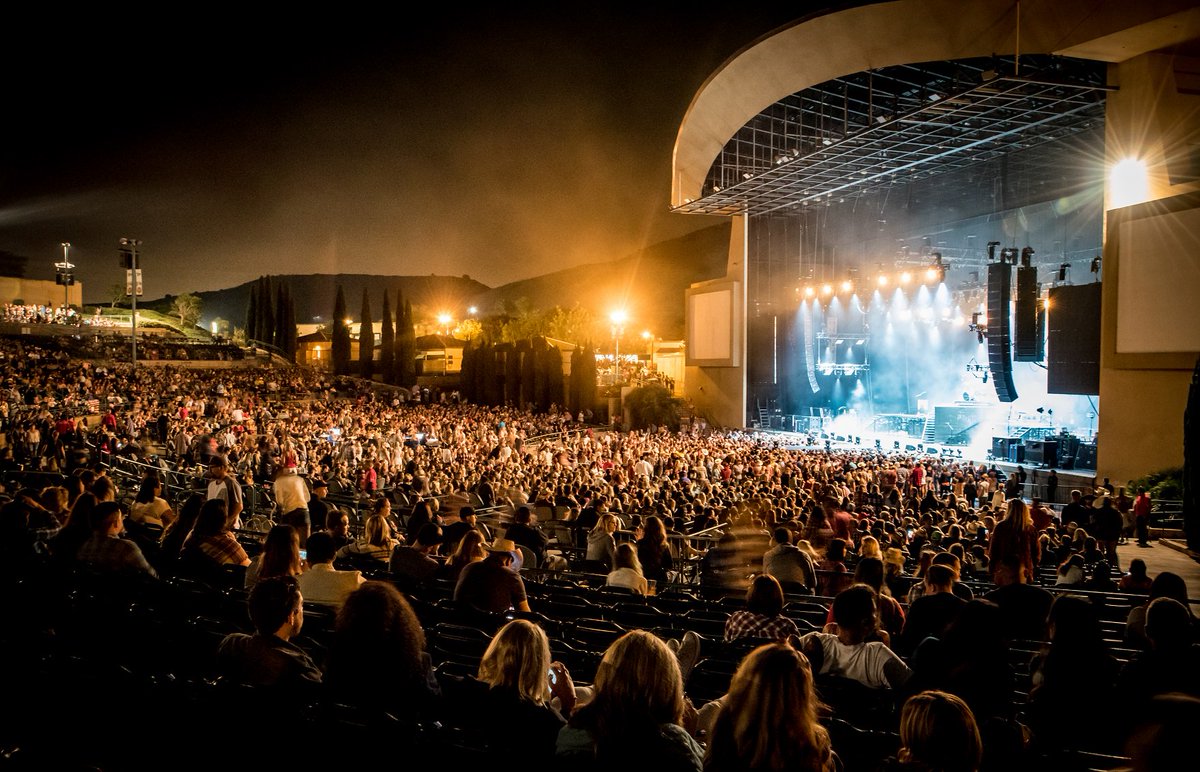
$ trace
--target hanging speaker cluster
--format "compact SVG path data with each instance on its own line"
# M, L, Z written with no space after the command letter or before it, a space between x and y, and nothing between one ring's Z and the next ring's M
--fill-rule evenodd
M987 308L988 312L987 335L989 369L999 401L1004 403L1013 402L1018 396L1013 382L1010 335L1010 315L1009 310L1012 279L1012 266L1005 261L989 263L988 268Z

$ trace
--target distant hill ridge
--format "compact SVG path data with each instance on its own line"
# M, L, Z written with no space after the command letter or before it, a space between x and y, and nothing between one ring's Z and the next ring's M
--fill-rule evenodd
M397 289L416 309L432 313L443 308L459 313L474 305L484 317L524 298L530 309L581 306L605 317L616 305L625 305L631 314L631 325L654 331L659 338L683 337L683 291L691 284L725 275L730 225L721 224L656 244L617 261L578 266L492 288L466 276L400 276L357 274L321 274L271 275L272 281L286 280L296 304L296 320L299 324L328 321L332 314L338 285L343 288L348 314L358 319L364 286L367 290L372 314L377 323L381 315L384 288L389 292L389 302L394 304ZM251 282L224 289L194 293L202 299L202 326L220 317L239 327L244 326ZM169 297L147 303L155 307L169 302Z

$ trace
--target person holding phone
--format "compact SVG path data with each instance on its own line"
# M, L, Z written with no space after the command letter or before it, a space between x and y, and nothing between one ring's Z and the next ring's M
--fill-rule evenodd
M548 636L540 627L525 619L514 619L502 627L493 637L482 657L476 677L443 679L443 691L448 710L468 731L478 734L494 751L518 753L530 769L549 768L553 759L556 739L577 701L575 686L568 670L562 663L551 661Z

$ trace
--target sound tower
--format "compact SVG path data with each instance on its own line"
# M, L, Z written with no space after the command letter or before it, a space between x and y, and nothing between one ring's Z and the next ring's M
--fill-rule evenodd
M1018 361L1039 361L1041 356L1038 326L1038 287L1036 267L1022 265L1016 268L1017 278L1014 327L1014 345L1013 360Z
M987 333L989 368L999 401L1004 403L1013 402L1018 396L1013 382L1010 352L1010 328L1009 309L1011 290L1011 265L1005 262L993 262L988 265L987 321Z

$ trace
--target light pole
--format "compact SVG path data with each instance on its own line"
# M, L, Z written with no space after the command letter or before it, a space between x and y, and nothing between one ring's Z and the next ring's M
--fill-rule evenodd
M619 366L619 339L624 330L624 325L627 319L627 313L622 309L611 311L610 318L612 325L612 332L614 339L614 356L613 387L616 388L618 384Z
M74 284L74 278L72 270L75 266L69 260L69 250L72 245L68 242L62 242L61 246L63 250L63 261L55 263L56 271L56 281L64 286L64 315L70 306L69 297L69 287Z
M137 298L142 292L142 280L139 262L138 248L142 242L136 239L122 238L119 241L119 249L122 259L122 264L126 269L126 292L131 298L131 310L132 330L131 334L132 346L131 365L136 368L137 346Z

